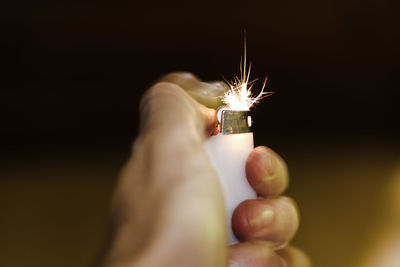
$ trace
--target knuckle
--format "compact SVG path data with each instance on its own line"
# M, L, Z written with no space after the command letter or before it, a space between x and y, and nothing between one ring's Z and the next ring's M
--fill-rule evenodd
M178 85L166 82L159 82L155 84L145 92L141 99L139 108L140 112L141 120L141 125L140 127L143 131L146 127L147 123L147 119L155 117L151 114L160 114L160 109L167 104L171 106L171 99L175 100L183 98L183 89L178 86Z
M179 85L180 86L184 89L187 90L196 86L200 83L200 81L194 74L187 72L174 72L167 74L160 78L158 82L167 82Z
M181 88L175 84L161 81L162 82L158 82L151 87L147 90L146 91L142 97L140 107L141 105L141 110L142 109L153 103L155 99L157 99L161 97L163 97L167 94L170 94L174 92L176 93L183 90Z
M148 89L146 93L147 93L153 96L156 96L165 92L169 90L183 90L179 86L173 83L165 81L160 81L158 82Z

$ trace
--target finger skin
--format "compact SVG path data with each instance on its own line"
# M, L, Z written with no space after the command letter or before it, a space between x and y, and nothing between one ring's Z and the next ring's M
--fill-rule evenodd
M281 256L276 253L273 249L273 246L267 242L243 242L230 247L230 261L229 266L232 267L286 267L286 264Z
M253 240L264 240L274 243L277 247L281 247L288 243L292 239L298 228L299 224L299 218L296 204L289 197L276 197L278 198L266 199L259 199L247 200L241 203L235 210L232 217L232 227L234 232L238 239L242 241Z
M191 73L185 72L174 72L165 75L159 79L159 82L167 82L175 84L179 86L186 91L188 91L198 87L201 82L200 79Z
M154 132L156 128L159 131L178 132L182 136L192 136L194 131L202 134L199 136L203 138L210 136L216 126L217 122L215 110L206 107L198 103L184 90L178 85L167 82L159 82L151 87L145 94L142 99L140 107L141 119L141 134L145 133L149 129ZM190 133L185 135L186 131Z
M285 248L280 250L277 250L276 253L282 257L285 261L287 265L287 267L311 267L312 265L310 260L304 252L297 248L292 246L289 246Z
M166 75L159 80L162 82L167 82L175 84L179 86L186 91L199 103L207 107L215 109L222 105L223 105L222 98L226 90L229 90L229 86L225 83L221 81L209 82L208 83L200 81L197 77L190 73L182 72L175 72Z
M287 167L285 163L279 155L272 150L268 148L263 146L259 146L254 149L250 154L247 161L246 166L246 172L247 178L249 182L252 187L259 195L265 196L273 196L278 195L285 191L288 186L289 180L288 172Z

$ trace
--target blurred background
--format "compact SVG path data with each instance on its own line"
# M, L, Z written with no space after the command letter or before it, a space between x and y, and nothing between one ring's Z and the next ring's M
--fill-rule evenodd
M161 75L174 71L189 71L206 80L230 79L238 73L243 39L243 29L247 31L248 58L253 62L253 77L270 78L266 88L277 93L258 104L254 111L255 144L269 146L286 158L291 174L291 184L288 194L296 199L300 207L302 223L294 243L308 252L317 267L357 266L381 231L382 218L386 218L388 188L400 173L399 104L400 33L398 13L399 2L392 0L329 0L234 2L129 2L61 1L51 2L22 0L4 5L0 10L0 70L0 266L90 266L98 256L107 237L110 200L112 191L138 129L138 104L144 91Z

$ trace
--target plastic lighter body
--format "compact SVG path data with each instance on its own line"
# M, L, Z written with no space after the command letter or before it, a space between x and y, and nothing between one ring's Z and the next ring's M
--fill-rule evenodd
M248 156L254 147L253 134L250 130L251 123L248 119L247 113L241 112L239 119L248 126L247 129L234 126L232 131L231 123L227 119L224 126L224 114L222 114L222 128L218 135L210 137L204 144L205 149L219 177L225 201L227 226L229 239L229 244L236 244L238 241L233 232L231 224L232 215L236 207L242 202L247 199L255 199L257 195L248 182L246 175L246 164ZM225 130L228 126L229 133Z

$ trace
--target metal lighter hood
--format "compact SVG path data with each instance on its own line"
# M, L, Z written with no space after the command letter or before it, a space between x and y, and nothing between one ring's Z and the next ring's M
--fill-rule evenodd
M241 111L227 110L225 109L221 111L220 132L224 135L247 133L252 132L252 128L251 127L252 125L250 111Z

